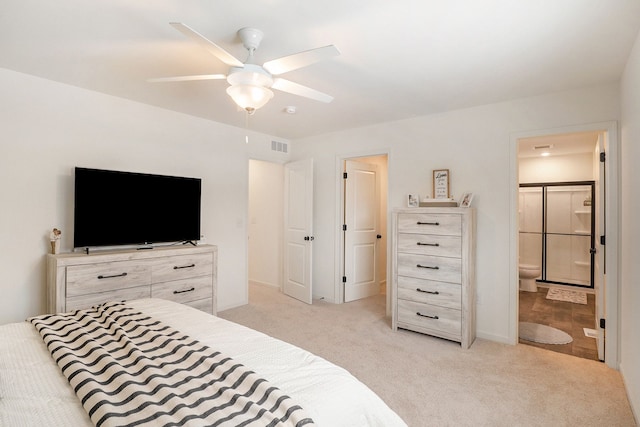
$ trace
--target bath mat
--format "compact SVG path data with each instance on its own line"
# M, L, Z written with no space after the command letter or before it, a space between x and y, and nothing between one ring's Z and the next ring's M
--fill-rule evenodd
M549 288L546 298L552 300L564 301L573 303L582 304L587 304L587 296L586 292L570 290L561 289L557 288Z
M544 325L535 323L523 322L519 322L519 338L528 341L547 344L567 344L572 342L573 340L571 336L561 330Z

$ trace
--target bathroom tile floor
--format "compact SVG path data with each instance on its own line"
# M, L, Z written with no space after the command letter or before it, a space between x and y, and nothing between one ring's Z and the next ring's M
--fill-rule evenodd
M596 339L585 336L583 328L595 329L595 294L587 293L587 305L545 299L549 288L538 285L538 292L519 291L519 321L538 323L546 325L562 330L572 336L573 342L568 344L560 345L544 344L521 340L520 343L593 360L598 360Z

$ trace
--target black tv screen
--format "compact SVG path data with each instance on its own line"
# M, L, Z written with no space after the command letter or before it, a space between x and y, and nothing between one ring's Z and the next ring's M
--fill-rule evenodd
M200 240L201 199L201 179L94 169L75 167L74 248L126 245L147 245L157 243L188 241Z

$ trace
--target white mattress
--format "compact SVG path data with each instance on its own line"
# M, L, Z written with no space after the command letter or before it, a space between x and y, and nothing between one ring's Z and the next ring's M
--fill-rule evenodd
M258 332L186 306L159 299L145 299L127 302L132 306L176 328L242 363L275 385L301 405L319 426L372 426L389 427L407 425L379 397L345 370L321 358L301 349ZM28 322L0 326L0 426L91 426L91 422L72 390L54 362L35 328Z

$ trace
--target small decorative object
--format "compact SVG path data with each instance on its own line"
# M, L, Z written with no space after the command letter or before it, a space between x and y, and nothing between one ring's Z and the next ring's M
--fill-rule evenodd
M449 190L449 181L450 175L448 169L441 169L439 170L433 170L433 198L438 199L442 198L447 199L450 197Z
M409 194L408 197L407 207L418 207L419 205L419 196L414 194L415 195Z
M470 193L466 192L465 194L464 192L460 202L460 207L470 207L473 197L473 193Z
M50 234L51 252L53 254L58 254L59 252L60 243L61 235L61 231L54 227Z

